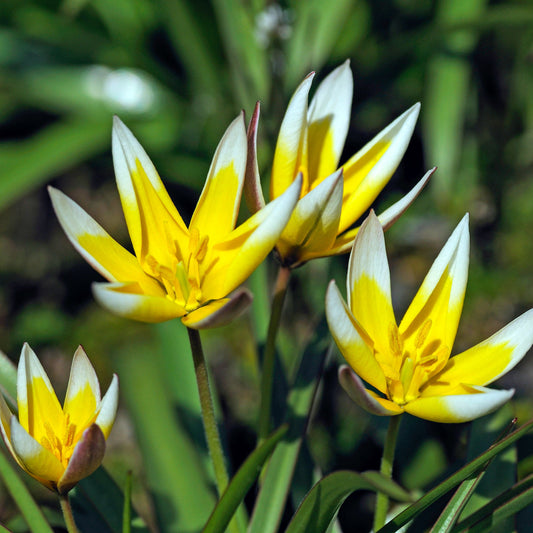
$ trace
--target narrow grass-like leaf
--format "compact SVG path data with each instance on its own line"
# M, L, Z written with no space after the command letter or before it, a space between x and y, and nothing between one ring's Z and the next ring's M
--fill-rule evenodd
M159 367L157 350L153 344L138 344L129 346L119 353L115 361L120 379L122 394L133 420L142 454L148 483L154 500L161 532L198 531L205 524L215 503L214 495L211 489L196 446L184 429L174 410L174 402L165 385L164 370ZM177 375L174 377L178 385L182 377ZM188 352L182 357L191 357Z
M382 492L399 501L412 501L411 495L394 482L378 472L366 472L361 474L348 471L339 471L326 476L314 486L303 501L293 517L285 533L325 533L345 499L353 492L359 490L370 490Z
M15 470L9 462L4 453L5 447L0 452L0 475L6 487L20 511L30 530L35 533L53 533L52 529L47 522L42 512Z
M269 76L268 61L265 48L260 46L254 33L253 20L254 14L250 3L245 3L239 0L215 0L213 4L221 31L221 35L225 46L239 100L246 109L251 110L257 100L265 101L269 92Z
M289 430L283 441L279 443L267 466L261 490L258 496L251 520L249 533L273 533L277 531L283 511L306 428L325 360L329 352L325 346L324 324L320 325L317 329L310 347L303 356L300 369L287 401L287 416L286 420L289 424Z
M15 365L7 355L0 351L0 393L3 393L13 413L17 411L16 397L17 369Z
M403 511L385 525L378 533L390 533L394 532L414 518L437 500L463 481L483 468L486 462L510 446L529 431L533 428L533 420L532 419L504 439L496 443L485 452L446 479L436 487L428 492L416 502Z
M4 207L37 186L50 179L59 173L107 149L109 144L111 124L108 118L97 120L89 120L86 118L59 122L48 127L26 141L15 143L0 143L0 158L2 162L3 177L0 181L0 210Z
M122 533L131 533L131 504L132 482L132 476L131 471L127 473L124 488L124 497L123 516L123 520Z
M472 475L472 477L463 481L431 529L431 533L446 533L452 530L466 504L474 492L485 472L485 469L477 475Z
M76 522L81 532L88 533L96 531L100 533L119 533L123 532L125 506L131 495L124 494L120 488L105 469L101 467L90 476L80 481L69 495ZM130 516L129 520L130 530L134 533L148 533L148 530L130 506ZM131 527L131 520L135 521L136 527Z
M332 0L325 9L322 0L309 0L305 2L293 2L293 8L295 12L295 22L291 38L287 43L286 87L291 89L311 70L319 70L328 57L333 47L340 36L354 6L354 2L350 0Z
M452 530L459 519L465 507L470 501L489 466L497 458L493 457L477 475L473 475L462 482L431 529L431 533L446 533ZM472 443L474 436L478 442L480 439L480 434L484 434L486 440L488 432L488 425L491 429L490 434L494 440L493 434L504 421L502 415L508 420L508 414L506 409L501 409L487 421L487 417L483 421L478 420L473 423L471 434L469 456L481 443ZM509 434L516 424L516 420L513 420L504 430L500 437L496 440L500 440ZM501 458L506 452L497 457ZM516 467L516 461L512 464ZM482 449L487 448L484 445Z
M503 493L456 525L451 532L455 533L459 533L467 530L473 532L489 531L503 520L513 516L525 507L533 502L533 474L528 476Z
M241 503L252 484L257 477L264 463L268 458L280 440L287 432L287 426L283 426L275 432L257 448L253 451L240 468L230 482L216 506L207 523L203 530L203 533L223 533L237 508Z

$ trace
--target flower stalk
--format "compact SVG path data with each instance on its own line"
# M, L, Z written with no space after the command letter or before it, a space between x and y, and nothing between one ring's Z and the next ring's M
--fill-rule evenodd
M393 465L397 439L400 424L402 416L390 416L380 468L380 472L389 479L392 479ZM375 532L385 525L386 518L389 504L389 496L381 492L377 492L373 529Z
M270 430L271 409L275 355L275 346L281 318L283 307L291 272L291 268L281 265L280 266L275 286L270 318L265 346L262 368L261 379L261 399L259 419L258 440L261 441L266 438Z
M60 494L59 497L61 508L64 518L68 533L79 533L78 529L75 522L69 498L68 493L64 494Z
M193 359L200 401L202 416L207 443L214 469L216 482L219 496L222 494L228 483L228 476L225 464L225 459L222 447L215 416L206 363L200 337L199 331L191 328L187 328Z

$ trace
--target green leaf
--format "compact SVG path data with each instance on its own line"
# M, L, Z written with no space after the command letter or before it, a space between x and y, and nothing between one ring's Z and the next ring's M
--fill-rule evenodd
M120 488L104 468L100 467L90 476L80 481L70 493L70 499L76 523L80 531L88 533L96 531L100 533L123 533L124 508L130 497L124 495ZM132 533L148 533L148 529L142 523L136 513L131 513L130 520L137 525L131 528Z
M494 530L492 529L533 502L533 474L525 478L481 508L460 522L452 531L454 533L459 533L467 530L473 533L479 533Z
M262 466L268 458L278 443L288 430L287 426L283 426L275 432L256 449L249 456L232 479L212 513L202 533L221 533L225 531L227 525L238 507L243 500L250 487L259 474Z
M285 438L280 442L267 466L262 486L256 502L250 524L249 533L273 533L277 530L283 511L306 428L324 363L328 356L330 349L326 350L325 341L328 337L324 333L325 324L323 322L316 330L312 343L302 358L302 363L294 385L291 390L287 402L287 421L289 425L289 430Z
M354 7L354 3L350 0L332 0L325 9L323 0L309 0L305 2L294 2L293 7L295 14L295 22L291 38L287 43L287 63L285 75L287 87L292 88L311 70L319 70L323 65L341 34L346 23Z
M132 476L131 471L127 473L125 482L124 493L123 519L122 533L131 533L131 504L132 482Z
M15 413L17 409L16 399L17 395L16 391L17 375L17 369L15 365L7 355L0 351L0 393L4 394L10 407L11 407Z
M192 441L176 413L174 399L165 385L169 371L160 361L160 355L154 344L135 344L123 349L115 360L120 378L121 392L132 417L143 458L147 481L154 500L160 531L166 533L197 531L205 524L215 503L215 498L208 480L197 445ZM188 377L170 374L170 378L176 380L177 385ZM173 354L177 357L191 358L189 352Z
M0 158L2 162L3 177L0 181L0 209L6 206L31 190L63 171L103 151L108 148L111 126L111 121L106 116L105 120L75 119L56 123L42 130L31 138L23 142L11 143L6 142L0 144Z
M20 511L30 530L35 533L53 533L53 531L47 522L42 512L24 484L11 464L5 456L6 449L4 447L0 455L0 475L6 487Z
M496 443L488 450L466 465L427 493L417 501L399 514L390 521L376 533L391 533L396 531L401 527L417 516L433 503L466 479L477 472L484 467L485 463L510 446L529 431L533 428L533 420L531 420L502 440Z
M412 501L411 495L394 482L378 472L366 472L361 474L348 471L338 471L325 477L315 485L303 501L286 529L286 533L325 533L345 499L353 492L357 490L371 490L384 493L399 501Z
M239 0L215 0L213 4L219 25L226 52L241 105L246 109L251 110L257 100L265 101L269 94L269 76L268 61L265 48L260 46L254 33L253 20L254 15L250 5Z

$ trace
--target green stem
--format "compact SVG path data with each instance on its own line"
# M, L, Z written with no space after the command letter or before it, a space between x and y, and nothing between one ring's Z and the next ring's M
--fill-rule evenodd
M382 474L390 479L392 478L393 464L399 427L402 415L390 416L389 424L384 447L380 470ZM386 518L389 504L389 499L387 495L380 492L377 493L376 501L373 530L377 531L385 525Z
M60 494L59 499L64 518L68 533L79 533L77 526L76 526L69 498L68 493L66 494Z
M278 331L285 297L291 272L290 268L284 266L280 266L275 286L270 318L265 346L262 369L261 380L261 399L259 419L258 435L259 441L264 440L270 432L272 393L274 372L275 354L275 344Z
M222 448L214 411L205 358L203 351L199 331L187 327L190 342L194 365L200 401L203 423L208 447L214 469L217 487L219 496L221 496L228 483L228 476L225 464L225 458Z

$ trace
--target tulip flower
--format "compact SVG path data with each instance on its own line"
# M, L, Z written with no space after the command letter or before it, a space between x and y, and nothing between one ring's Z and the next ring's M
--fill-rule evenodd
M526 312L486 340L457 355L450 357L462 309L468 273L469 251L468 216L464 217L438 256L398 326L396 322L391 301L390 277L382 227L372 212L362 226L353 246L348 267L347 286L348 302L344 301L333 281L330 285L326 297L326 312L330 330L342 354L351 367L342 367L339 372L340 382L353 400L372 413L380 415L396 415L406 412L418 417L437 422L465 422L484 415L498 408L512 397L514 390L496 390L485 387L516 366L533 343L533 309ZM362 380L371 385L375 390L366 390Z
M98 379L90 362L81 346L75 351L65 400L62 408L46 374L37 357L28 344L24 344L19 362L17 376L17 395L18 417L12 414L3 397L0 394L0 427L5 444L18 464L29 474L49 489L64 495L81 480L96 470L103 459L107 438L111 430L116 414L118 398L118 379L115 374L107 392L101 400Z
M50 188L50 194L56 214L68 238L80 253L108 282L93 284L94 295L101 305L117 315L148 322L159 322L179 317L187 327L197 329L218 325L229 321L249 303L251 295L243 289L227 296L241 285L272 249L287 222L299 195L300 183L296 183L282 196L235 228L244 180L247 152L246 132L243 117L239 116L228 128L215 153L204 187L188 228L170 198L154 166L137 140L119 119L115 119L113 131L113 159L118 188L135 255L130 253L107 234L103 228L75 203L56 189Z
M421 106L416 104L402 114L339 168L339 162L348 131L353 90L353 80L348 60L327 76L318 87L308 109L308 97L314 74L307 76L292 97L281 125L274 156L270 186L270 199L278 198L300 175L303 181L300 197L289 222L276 246L282 265L293 268L315 258L345 253L349 251L359 228L351 226L365 213L392 176L408 146ZM256 162L256 132L259 112L257 107L249 128L249 157L247 177L247 202L257 210L264 205ZM427 182L433 171L429 171L410 192L382 214L379 218L385 227L390 226L409 206Z

